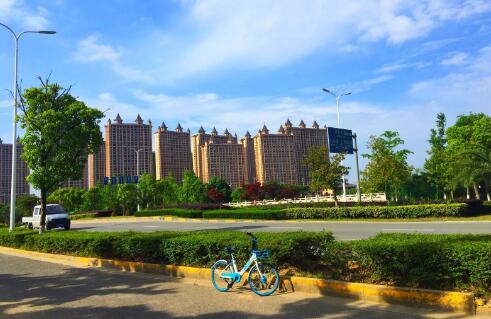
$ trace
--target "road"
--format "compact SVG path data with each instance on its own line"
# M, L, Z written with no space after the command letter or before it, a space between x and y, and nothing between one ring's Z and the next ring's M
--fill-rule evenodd
M443 234L456 233L491 234L491 221L459 222L450 221L444 222L330 222L324 222L320 221L304 222L266 221L248 222L236 222L232 223L224 221L213 222L199 221L165 221L155 220L151 221L120 220L116 221L72 221L72 228L87 231L127 231L129 230L146 232L164 230L232 230L258 232L266 231L271 232L283 232L304 230L305 231L316 231L331 230L336 238L342 240L352 240L366 238L370 237L382 232L404 232L437 233Z
M211 287L211 283L202 282L198 285L157 275L129 273L89 268L78 268L0 254L0 318L32 318L41 319L76 318L80 319L91 318L137 318L154 319L181 318L222 319L254 318L259 319L282 318L334 318L338 319L353 318L382 318L386 319L405 318L467 318L479 319L477 316L468 317L463 314L449 313L429 309L369 303L348 299L289 293L278 293L268 297L258 297L246 288L233 289L227 293L219 293Z

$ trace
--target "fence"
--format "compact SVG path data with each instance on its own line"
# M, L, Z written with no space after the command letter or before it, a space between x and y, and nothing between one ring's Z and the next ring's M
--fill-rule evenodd
M328 195L326 196L314 196L290 199L274 200L250 201L239 202L229 203L227 205L234 207L260 206L265 205L293 204L309 203L334 202L334 195ZM386 193L373 193L371 194L361 194L361 202L387 202ZM357 195L346 195L345 200L342 195L338 197L338 202L357 202Z

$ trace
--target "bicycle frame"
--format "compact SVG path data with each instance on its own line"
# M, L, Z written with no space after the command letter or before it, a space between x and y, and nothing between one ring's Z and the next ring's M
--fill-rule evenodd
M221 274L220 272L220 277L223 278L228 278L233 280L233 282L240 282L242 277L247 270L249 269L252 264L255 264L258 271L261 277L263 276L259 268L258 262L257 261L257 257L255 252L253 252L251 256L244 266L241 271L238 271L238 270L234 256L231 253L231 262L229 262L227 266L230 265L231 264L233 269L233 273L229 273L223 274L223 270Z

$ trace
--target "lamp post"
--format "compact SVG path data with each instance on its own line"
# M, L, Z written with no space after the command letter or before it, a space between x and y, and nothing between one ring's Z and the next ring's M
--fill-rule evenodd
M18 46L19 40L21 36L27 33L36 33L40 34L51 35L57 33L54 31L32 31L28 30L17 34L8 26L0 22L0 25L7 29L11 33L14 38L15 42L14 69L14 91L13 95L14 99L13 125L12 148L12 163L11 186L10 215L10 220L9 231L13 230L15 226L15 215L16 193L16 169L17 145L16 140L17 128L16 123L18 99Z
M339 129L340 127L340 119L339 104L340 100L343 96L347 96L353 94L350 92L345 92L341 94L337 94L326 88L322 88L322 92L323 91L335 97L336 98L337 114L337 125ZM343 200L346 201L346 183L344 173L342 176Z
M141 148L137 149L135 148L134 147L133 152L134 150L137 156L137 175L139 179L140 170L139 163L139 155L140 151L144 150L146 148ZM138 199L137 208L138 213L140 210L140 202ZM139 184L137 184L137 189L139 189Z

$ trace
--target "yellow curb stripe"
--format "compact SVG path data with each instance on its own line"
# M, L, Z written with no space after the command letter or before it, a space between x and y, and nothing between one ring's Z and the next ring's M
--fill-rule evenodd
M281 276L280 291L293 291L325 295L341 296L383 303L400 303L413 305L415 304L435 307L470 313L475 313L474 294L423 289L409 288L348 282L302 277ZM133 272L154 273L174 277L198 280L210 280L210 269L184 266L177 266L125 261L63 255L44 253L4 247L0 246L0 253L79 267L104 267Z

